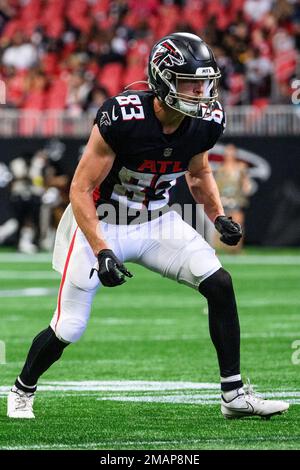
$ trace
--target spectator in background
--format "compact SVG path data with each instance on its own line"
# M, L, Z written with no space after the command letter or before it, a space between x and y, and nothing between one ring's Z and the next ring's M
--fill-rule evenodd
M4 51L2 59L2 63L6 66L13 66L18 70L22 70L31 68L37 64L38 60L38 55L36 47L31 43L29 39L24 36L22 32L17 32L13 38L12 44L8 47Z
M69 188L70 180L69 176L65 174L61 164L61 160L65 151L65 144L57 139L51 139L44 148L35 154L34 159L41 161L41 169L40 173L43 183L43 192L41 200L39 227L40 231L40 238L39 242L40 248L47 251L51 251L54 245L56 229L63 213L69 202Z
M11 189L11 202L16 219L18 222L18 238L17 247L20 252L28 254L32 254L38 251L38 246L37 246L39 234L38 235L40 200L40 195L36 193L33 188L33 183L30 174L30 170L29 155L23 155L10 161L10 170L12 174Z
M41 110L46 109L47 105L46 102L47 98L48 82L48 78L45 73L41 70L36 68L31 70L24 80L25 87L24 91L25 91L23 99L22 108L25 109L34 109Z
M215 178L220 192L221 199L225 213L229 217L231 217L241 225L244 233L244 221L245 223L244 211L248 204L248 198L251 192L252 186L247 170L247 167L245 163L238 160L238 151L234 144L229 144L225 146L224 156L224 160L223 164L220 164L215 174ZM230 251L237 252L241 250L243 242L241 240L238 245L231 247L225 247ZM219 247L221 246L216 236L215 246ZM224 248L222 244L222 249Z
M13 215L10 198L10 190L9 192L10 183L12 179L12 175L8 167L4 162L0 162L0 245L4 244L10 241L15 234L18 229L18 221Z
M300 0L297 0L294 7L294 10L292 18L292 24L295 37L295 44L298 51L300 51Z
M246 0L244 6L244 12L249 19L250 20L256 22L258 22L263 19L264 15L269 12L272 8L273 4L273 0Z
M273 69L272 63L268 57L262 57L260 54L258 49L254 49L249 48L247 54L248 56L246 60L246 74L248 85L249 101L254 104L259 102L260 99L270 96L271 92L271 76Z
M14 240L19 251L23 253L32 254L40 250L51 250L53 246L56 228L65 209L69 202L69 187L70 177L65 173L61 160L65 151L64 143L55 139L48 141L45 147L36 151L33 155L27 153L10 161L10 172L4 164L0 164L0 194L1 192L1 181L9 180L7 184L7 204L9 217L4 217L1 212L0 225L0 245L10 234L11 229L18 232ZM2 224L8 219L9 223Z
M81 70L77 70L72 73L69 78L68 84L68 88L66 102L66 106L70 114L74 117L79 117L83 109L86 105L87 100L90 92L92 88L92 84L85 80L85 73Z
M0 36L6 25L8 23L10 19L12 19L15 14L15 12L14 8L10 5L8 3L6 0L0 0Z
M87 98L87 111L91 114L96 115L97 112L104 102L109 96L107 90L103 87L100 86L93 88L90 92Z
M297 57L295 46L295 40L288 32L283 29L279 29L273 37L272 45L274 52L274 73L276 81L276 101L280 103L290 102L291 88L291 82L296 75Z
M2 74L1 78L6 84L6 107L15 108L20 108L23 104L25 92L25 80L23 74L18 74L14 66L8 66L2 68Z

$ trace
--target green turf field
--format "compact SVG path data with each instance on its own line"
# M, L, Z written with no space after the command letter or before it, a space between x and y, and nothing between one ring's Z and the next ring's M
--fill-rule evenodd
M6 392L19 372L32 339L39 331L47 326L55 305L59 277L50 269L50 255L37 255L33 258L0 252L0 342L0 366L0 449L296 449L300 449L300 342L300 250L266 251L253 250L237 257L223 256L223 263L233 276L240 314L242 337L242 372L244 378L249 377L259 392L271 396L286 398L291 404L289 412L266 421L259 418L227 421L221 416L219 404L218 371L215 353L209 337L205 301L197 292L161 277L135 265L128 265L135 277L122 286L114 289L104 288L96 297L89 326L83 338L64 352L63 358L42 377L35 404L36 421L9 420L6 416Z

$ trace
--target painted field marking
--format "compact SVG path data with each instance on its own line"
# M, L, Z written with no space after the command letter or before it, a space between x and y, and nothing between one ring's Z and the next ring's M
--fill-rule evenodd
M129 402L152 403L184 404L203 405L218 405L220 401L219 383L200 382L154 381L141 381L137 380L133 381L68 381L42 382L37 389L40 393L50 397L54 391L52 398L69 396L72 397L92 397L99 401L110 401ZM300 392L296 390L290 390L277 389L264 392L263 396L266 398L283 398L294 404L300 404ZM10 386L0 386L0 397L3 398L7 396Z

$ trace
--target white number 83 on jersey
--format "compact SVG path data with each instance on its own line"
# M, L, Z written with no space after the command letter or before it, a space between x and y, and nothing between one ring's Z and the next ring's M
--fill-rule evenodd
M123 120L127 121L130 120L135 119L140 120L145 119L144 111L142 106L141 101L138 95L129 95L127 96L117 96L116 99L118 102L120 106ZM130 107L129 106L129 105L134 105Z

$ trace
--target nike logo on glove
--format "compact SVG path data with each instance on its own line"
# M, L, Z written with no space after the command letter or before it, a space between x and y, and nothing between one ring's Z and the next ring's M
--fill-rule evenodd
M125 277L130 277L131 279L132 275L126 268L123 264L117 257L111 249L104 249L99 252L97 256L98 262L98 269L94 267L90 273L90 278L92 277L94 272L96 271L99 279L103 286L112 287L117 286L122 284L126 281Z
M105 266L107 270L108 272L109 270L108 262L112 259L110 258L106 258L105 261Z

